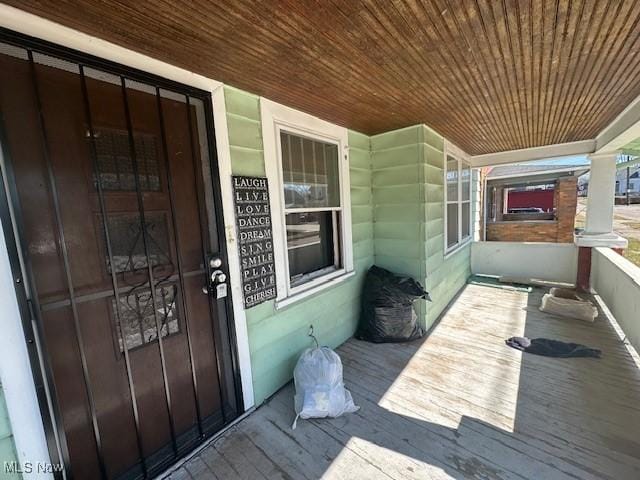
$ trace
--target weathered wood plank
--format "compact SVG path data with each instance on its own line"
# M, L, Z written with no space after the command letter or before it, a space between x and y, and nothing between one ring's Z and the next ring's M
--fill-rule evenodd
M217 476L212 472L204 461L198 456L196 456L190 460L182 467L187 470L191 476L191 477L199 479L212 479L219 480Z
M344 379L361 411L337 419L299 420L297 430L289 428L293 420L293 385L289 384L261 408L198 455L209 469L205 470L194 458L178 472L197 478L298 478L302 479L329 478L439 479L450 478L497 479L620 480L640 478L640 370L603 315L593 324L555 318L537 310L543 290L537 288L530 294L468 285L426 340L402 344L371 344L351 339L337 350L344 364ZM603 359L553 359L528 355L507 347L503 341L510 336L522 334L580 342L603 349Z
M198 455L214 474L219 479L239 480L241 478L234 466L227 461L213 446L209 446ZM203 476L202 480L204 480Z

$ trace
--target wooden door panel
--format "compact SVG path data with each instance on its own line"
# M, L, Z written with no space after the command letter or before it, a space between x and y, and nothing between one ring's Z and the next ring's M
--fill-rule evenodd
M86 137L86 126L80 79L79 75L36 63L35 72L37 79L48 154L53 172L61 216L61 228L64 233L72 282L77 294L84 295L110 287L102 274L99 254L101 238L92 221L91 205L88 201L93 186L90 180L91 170L89 147ZM43 302L49 301L45 292L40 291Z
M189 313L189 322L198 388L198 397L201 414L204 419L221 412L222 406L220 392L221 387L219 379L215 353L214 334L212 324L208 316L210 309L207 297L201 293L202 283L201 277L197 276L185 277L186 302Z
M99 416L99 425L105 460L113 472L122 472L137 461L137 451L135 431L135 422L131 407L131 398L122 356L116 346L111 312L112 308L112 298L104 298L85 302L78 305L78 312L81 323L83 341L86 347L87 362L89 367L91 387ZM83 380L79 376L76 380L80 386Z
M193 124L194 119L189 120L186 101L181 102L161 97L161 103L164 121L168 163L172 181L174 196L174 206L176 211L183 212L175 218L177 230L176 234L180 240L180 248L182 267L185 272L190 272L203 269L203 255L202 234L207 234L206 229L201 229L201 221L199 213L198 197L204 194L196 192L200 187L197 180L198 173L194 169L194 165L200 167L199 155L193 150L193 145L197 145L197 139L190 137L189 121Z
M88 406L88 401L83 379L80 354L75 339L75 333L73 323L73 315L70 307L62 307L57 309L42 312L43 327L48 350L50 354L57 399L64 407L61 412L70 458L85 459L74 466L74 473L79 478L100 478L100 472L98 465L97 446L93 434L91 425L92 419Z
M24 236L27 243L25 247L29 253L33 268L40 273L35 278L35 288L45 296L53 296L60 293L61 286L64 285L64 271L59 253L51 197L49 192L38 118L38 110L34 96L28 61L0 54L0 98L7 139L12 156L20 161L11 162L16 180L16 186L20 199L20 208L23 219Z

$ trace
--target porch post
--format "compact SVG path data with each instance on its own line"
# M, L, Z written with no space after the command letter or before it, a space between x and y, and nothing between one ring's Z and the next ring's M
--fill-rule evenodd
M613 220L615 196L616 162L619 151L617 151L589 155L591 168L588 189L585 232L575 237L575 243L579 247L578 258L578 264L577 285L580 290L590 291L591 248L596 247L609 247L618 250L626 248L628 241L613 232Z
M605 154L590 156L590 165L591 163L588 191L585 235L596 235L611 234L613 230L613 217L615 194L616 164L617 152L613 152Z

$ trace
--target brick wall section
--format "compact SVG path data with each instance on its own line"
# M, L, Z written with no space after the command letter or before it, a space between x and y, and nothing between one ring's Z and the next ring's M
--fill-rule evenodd
M531 242L557 242L558 221L528 221L524 222L516 221L506 221L506 222L487 223L487 240L492 241Z
M557 218L558 222L557 239L557 243L572 243L574 240L574 233L575 219L577 204L577 177L572 176L559 179L556 190L557 200Z
M487 241L540 242L573 243L574 226L577 203L577 177L566 177L558 180L555 193L556 221L534 221L520 222L516 221L487 223Z

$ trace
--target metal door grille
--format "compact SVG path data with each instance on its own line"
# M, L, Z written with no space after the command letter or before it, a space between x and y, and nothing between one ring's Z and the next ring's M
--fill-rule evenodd
M87 354L77 306L87 299L77 293L72 276L59 188L50 154L41 98L43 88L36 73L36 62L79 74L87 130L85 133L90 145L92 176L98 199L106 255L105 272L110 276L113 291L111 304L117 330L118 351L123 355L135 427L140 470L144 478L156 473L167 465L167 460L150 466L143 452L143 441L140 433L140 412L136 399L136 386L133 378L130 351L147 343L158 343L173 454L168 458L169 463L185 452L177 443L164 343L169 336L185 330L188 348L198 433L201 440L206 434L198 400L199 388L194 361L193 340L189 332L188 309L185 300L185 273L182 266L178 228L176 225L174 187L168 158L161 88L169 88L183 97L188 110L194 98L207 100L209 94L0 29L0 54L25 59L29 64L33 95L39 114L39 136L47 172L47 186L54 204L55 235L64 267L66 298L47 306L68 305L71 309L75 339L80 359L101 478L113 478L106 464L99 417L91 383ZM43 332L42 306L34 285L34 272L27 252L22 249L29 279L31 314L34 317L33 329L40 339L45 375L55 420L51 420L49 437L51 460L64 463L67 478L74 477L51 365ZM106 75L118 75L126 120L127 131L95 127L87 87L87 68L103 68ZM129 102L129 78L147 81L147 86L155 92L161 139L134 132ZM138 215L117 217L108 211L105 192L126 191L135 193ZM144 194L166 188L170 200L172 224L169 227L162 213L145 212ZM195 193L198 202L203 266L207 259L207 234L200 206L204 204L196 178ZM122 279L117 276L129 271L146 271L147 283L130 288L122 285ZM232 330L228 340L231 343L232 358L227 360L234 366L235 402L241 401ZM191 150L196 151L191 115L187 115ZM225 423L239 411L225 412L225 401L221 401ZM11 192L17 217L21 215L16 191ZM158 276L157 268L171 264L171 273ZM4 173L11 182L14 173L9 161ZM214 184L214 201L219 205L219 192ZM211 114L205 100L205 111L211 127ZM18 235L24 245L24 233L18 228ZM195 155L192 155L194 173L197 172ZM62 60L49 54L62 55L70 60ZM168 230L173 232L173 242L168 241ZM42 414L47 407L41 397ZM216 218L218 232L222 219ZM212 153L215 151L211 142L208 149ZM230 303L226 306L231 319ZM218 360L218 375L222 368ZM217 172L215 161L211 164ZM128 152L122 146L128 144Z

